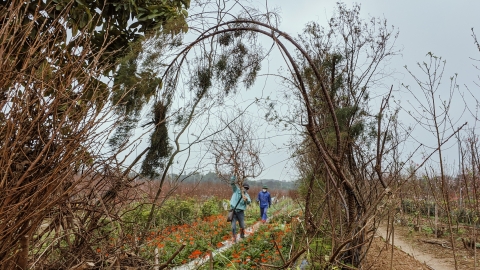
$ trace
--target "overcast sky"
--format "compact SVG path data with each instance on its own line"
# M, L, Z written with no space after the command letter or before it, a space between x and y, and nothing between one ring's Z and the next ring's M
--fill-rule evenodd
M366 19L370 16L386 18L388 24L397 27L400 33L396 43L398 49L401 49L401 55L392 59L390 68L395 69L396 73L394 77L387 80L397 91L396 98L401 100L403 106L407 106L411 98L401 87L401 83L412 86L415 91L415 83L403 66L407 66L412 71L421 77L421 72L417 66L417 62L427 61L426 55L429 51L447 61L445 70L444 93L448 91L448 78L456 73L458 74L458 82L461 91L465 91L467 86L477 94L480 89L474 85L473 81L478 81L479 71L474 68L475 61L471 58L480 59L480 53L473 42L471 27L480 35L480 1L469 1L463 0L457 1L411 0L397 1L375 0L363 0L361 4L361 17ZM277 0L269 2L269 7L279 8L282 19L281 29L294 37L302 31L307 22L316 21L324 25L332 15L337 1L329 0L314 1L304 0ZM288 166L279 164L266 170L263 177L287 180L290 176ZM412 145L416 145L420 142L428 145L432 141L432 137L420 128L416 132L416 137L411 139ZM446 158L452 166L458 159L458 153L454 143L450 143ZM463 104L458 95L454 101L459 107L453 109L458 112L463 111ZM269 164L274 164L273 160L280 160L283 155L279 153L265 161ZM459 122L468 122L473 127L472 118L465 116ZM401 120L406 123L414 122L405 113ZM420 163L422 159L421 154L414 157L413 162ZM342 1L350 8L355 1Z
M402 82L415 88L414 82L403 66L408 66L411 71L421 76L420 71L416 66L417 62L427 61L426 54L431 52L447 61L445 72L445 78L458 74L458 82L461 91L465 91L467 85L476 93L480 88L474 85L474 81L479 81L477 76L480 72L472 66L476 62L470 58L480 59L480 53L473 42L471 28L475 29L480 36L480 1L472 1L458 0L454 1L412 0L395 1L379 0L363 0L361 4L360 17L366 19L371 16L386 18L388 24L396 27L400 33L395 46L401 50L401 55L393 58L389 67L396 71L394 77L386 79L385 85L393 85L397 99L401 100L403 106L407 106L408 101L413 100L401 86ZM270 10L277 8L282 19L280 29L295 37L302 31L306 23L315 21L324 26L334 12L337 1L329 0L314 1L310 0L273 0L268 3ZM292 169L287 145L288 136L279 136L272 129L261 126L259 137L272 137L265 149L264 161L266 170L258 179L265 179L294 180L296 172ZM274 86L270 80L266 83L260 77L258 85L251 93L240 93L235 98L235 102L247 104L255 96L259 96L261 92L276 91ZM432 142L432 137L423 130L419 129L409 145L428 144ZM447 159L452 165L459 159L455 143L450 143ZM421 162L422 155L416 155L413 160L416 164ZM403 115L402 121L406 123L413 122L407 115ZM457 110L462 112L463 104L459 99L455 104L460 104ZM355 1L343 1L350 9ZM274 72L278 67L270 67L264 63L263 67L275 69L269 71ZM207 166L202 169L204 173L212 169ZM448 91L448 79L443 90ZM472 124L472 119L462 119L463 122L467 121ZM179 164L186 159L179 156ZM172 171L177 172L175 167L180 167L177 162ZM259 112L257 116L261 119L263 112ZM259 5L265 5L265 2L258 1Z
M406 0L400 1L378 0L365 0L361 1L343 1L349 8L354 3L361 3L361 14L364 18L368 15L377 17L378 16L386 18L390 25L394 25L401 31L397 44L403 48L403 57L395 60L399 67L406 65L410 66L423 59L426 53L430 51L447 59L449 68L461 75L471 69L471 62L468 57L479 56L478 51L474 45L471 35L471 27L476 28L480 34L480 21L479 17L480 7L480 1L460 0L449 1L445 0ZM302 0L291 1L287 0L271 1L271 5L275 5L280 8L283 19L282 28L291 34L300 32L308 21L326 22L331 16L337 1L327 0L314 1Z

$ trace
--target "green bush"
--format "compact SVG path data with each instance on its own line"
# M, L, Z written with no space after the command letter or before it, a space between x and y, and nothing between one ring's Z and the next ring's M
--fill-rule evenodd
M434 233L434 229L428 226L424 226L423 225L422 230L428 234L432 234Z
M219 200L215 197L210 197L208 200L203 203L200 210L201 212L201 217L204 218L210 216L219 214L221 212Z
M454 210L453 214L456 218L457 220L457 222L468 224L473 224L473 222L478 216L475 210L468 209L463 208L461 209Z
M175 198L166 201L161 208L156 207L152 221L152 228L159 227L164 227L174 225L179 225L192 222L195 217L195 205L193 199L184 200ZM130 209L124 212L122 220L125 222L125 228L128 234L144 226L148 219L152 205L147 203L134 203Z
M160 223L165 226L178 225L189 223L193 221L195 217L195 201L192 199L185 199L173 198L175 199L170 199L166 201L160 209L159 212Z
M282 224L286 223L290 223L292 218L286 213L281 213L274 216L270 219L270 222L274 222Z
M404 199L401 203L404 213L417 215L420 213L421 216L428 216L428 213L432 218L435 214L435 203L432 201L413 201L409 199ZM444 215L443 211L439 207L437 210L439 215Z
M125 228L128 233L130 233L136 229L140 225L145 223L148 219L148 215L150 210L150 205L142 203L135 203L129 206L131 206L131 207L123 213L122 218L123 222L125 222Z

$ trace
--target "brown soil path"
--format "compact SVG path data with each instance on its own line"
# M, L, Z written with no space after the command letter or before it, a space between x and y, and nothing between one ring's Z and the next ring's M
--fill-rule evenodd
M436 258L433 254L428 253L403 240L401 237L394 233L394 246L402 250L416 259L422 263L424 263L430 268L436 270L449 270L454 269L454 265L449 261L445 259ZM382 227L377 228L377 235L381 236L382 238L386 239L387 232L386 227Z

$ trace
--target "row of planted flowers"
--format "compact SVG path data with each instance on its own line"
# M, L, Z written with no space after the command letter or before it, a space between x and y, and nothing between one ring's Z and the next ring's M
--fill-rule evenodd
M242 241L236 244L221 254L215 256L213 264L215 269L259 269L265 267L280 266L284 264L285 258L289 258L293 236L290 223L280 224L273 222L272 223L262 224L254 234ZM210 264L204 265L202 269L209 269Z
M189 261L208 254L213 250L222 247L225 240L231 237L231 230L230 223L226 222L224 215L215 215L195 221L192 223L175 226L171 226L159 231L153 231L147 239L147 243L140 251L141 257L154 261L155 249L157 249L158 262L164 262L171 258L174 253L184 245L186 246L175 256L170 265L179 265L187 263Z
M218 214L198 219L187 224L169 226L163 229L152 230L147 238L146 244L141 247L138 255L150 262L158 261L160 263L168 261L177 251L181 249L174 257L169 266L179 266L201 257L209 255L212 251L222 247L226 240L231 240L231 223L227 222L224 214ZM254 234L225 251L214 258L215 269L225 269L236 266L242 266L239 268L254 268L264 263L274 264L283 257L279 254L286 252L290 246L291 236L289 224L278 224L274 221L263 225ZM251 207L247 209L246 218L247 226L256 222L256 209ZM132 236L128 236L125 243L134 243L137 240ZM280 204L275 214L278 214L283 207ZM121 249L126 250L130 249L129 245L127 244ZM97 250L97 252L103 252L103 250Z
M152 258L153 250L158 248L158 258L160 262L166 261L185 243L185 247L174 258L172 265L181 265L198 258L210 255L213 250L223 247L226 240L231 240L231 223L225 221L225 215L214 215L191 223L177 226L172 226L160 231L152 232L148 240L148 245L142 250L144 257L148 257ZM223 252L213 259L214 267L216 269L238 268L243 269L255 268L267 264L280 264L283 258L287 256L290 249L292 238L291 227L289 223L284 223L284 219L274 218L271 222L260 226L254 234ZM246 215L247 219L246 221L247 225L251 225L256 221L254 212L257 212L253 209L249 208ZM281 213L282 206L275 211L275 216ZM207 264L205 269L212 266Z

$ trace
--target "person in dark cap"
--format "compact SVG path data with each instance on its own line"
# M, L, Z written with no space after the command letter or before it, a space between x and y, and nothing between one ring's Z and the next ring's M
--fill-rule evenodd
M233 193L230 201L231 209L235 209L233 214L232 225L232 230L234 242L236 242L236 224L237 219L240 227L240 237L243 238L245 237L245 231L244 212L247 206L247 205L251 203L251 199L248 193L249 185L243 182L242 189L235 184L236 178L235 176L231 176L230 183L232 187Z
M267 211L268 209L271 205L271 196L269 192L268 193L268 188L265 184L264 186L263 184L262 191L260 191L257 197L257 202L259 203L260 209L260 216L263 223L265 223L267 220Z

